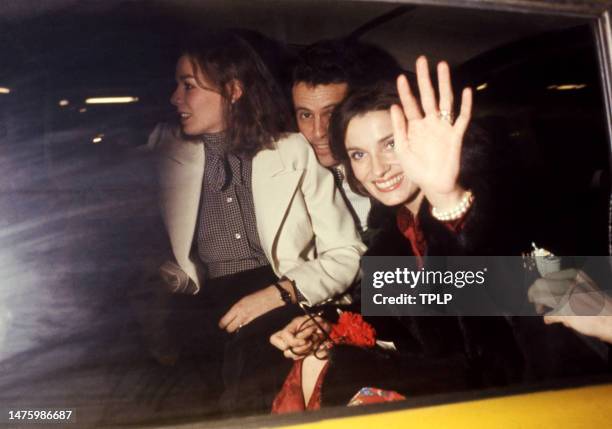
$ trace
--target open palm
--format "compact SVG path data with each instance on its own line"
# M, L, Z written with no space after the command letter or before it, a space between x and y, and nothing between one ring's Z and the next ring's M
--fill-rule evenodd
M460 168L461 150L464 135L470 120L472 101L471 89L463 89L460 114L453 124L450 115L453 104L453 95L449 67L444 61L437 65L440 98L438 103L431 81L426 57L419 57L416 63L417 79L421 102L421 106L411 91L408 81L403 75L398 78L397 85L402 106L393 106L391 112L397 160L407 177L421 188L425 195L436 194L447 194L456 190Z

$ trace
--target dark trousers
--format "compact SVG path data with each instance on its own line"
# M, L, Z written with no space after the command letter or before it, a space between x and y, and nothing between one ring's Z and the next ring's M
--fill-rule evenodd
M297 305L287 305L271 311L259 317L232 334L219 330L218 323L222 316L241 298L265 287L278 280L270 266L267 266L207 281L197 296L175 296L174 303L173 330L182 347L180 359L195 361L213 390L218 389L221 410L234 415L269 412L273 398L279 390L293 362L284 357L280 351L272 346L269 341L270 335L281 329L293 318L302 313Z

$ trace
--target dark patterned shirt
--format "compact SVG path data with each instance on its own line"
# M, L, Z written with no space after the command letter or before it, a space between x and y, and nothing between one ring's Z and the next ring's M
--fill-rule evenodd
M199 257L206 267L208 278L214 278L229 275L263 266L269 263L261 247L257 230L251 183L252 161L249 157L226 153L225 134L219 133L204 135L205 164L196 243Z

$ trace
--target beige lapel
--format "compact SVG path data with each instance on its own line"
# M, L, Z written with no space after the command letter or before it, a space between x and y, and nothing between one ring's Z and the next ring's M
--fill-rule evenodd
M253 160L253 168L252 183L254 203L258 230L262 246L270 262L274 265L274 261L272 257L272 249L275 243L275 238L289 207L296 190L302 172L294 170L283 164L279 149L274 150L263 150L258 153Z
M161 155L160 170L162 214L168 231L174 255L179 265L197 282L197 275L195 266L189 257L197 222L205 158L202 143L191 143L178 140L166 146ZM270 262L274 264L272 251L277 233L286 214L302 173L284 165L279 150L262 150L254 157L252 167L252 187L257 225L262 247Z
M177 139L162 149L160 160L160 177L161 193L160 197L162 214L170 239L173 252L178 264L197 282L197 276L195 268L189 257L196 226L204 167L204 152L202 143L195 143Z

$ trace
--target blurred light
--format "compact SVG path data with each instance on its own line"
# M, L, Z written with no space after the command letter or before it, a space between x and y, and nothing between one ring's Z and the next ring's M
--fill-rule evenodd
M10 93L10 89L5 87L0 87L0 94L8 94Z
M478 91L481 91L487 88L488 87L488 83L484 83L476 87L477 92Z
M105 97L89 98L85 100L85 104L107 104L128 103L136 102L139 100L138 97L131 97L127 96L125 97Z
M63 99L61 100L60 100L58 104L60 105L58 106L64 107L69 105L69 100Z
M551 85L546 88L549 90L577 90L585 88L588 85L584 84L565 84L561 85Z
M83 113L87 111L87 109L83 107L84 108L80 108L79 111L79 113Z
M96 144L101 142L103 140L104 134L98 134L92 139L92 143Z

